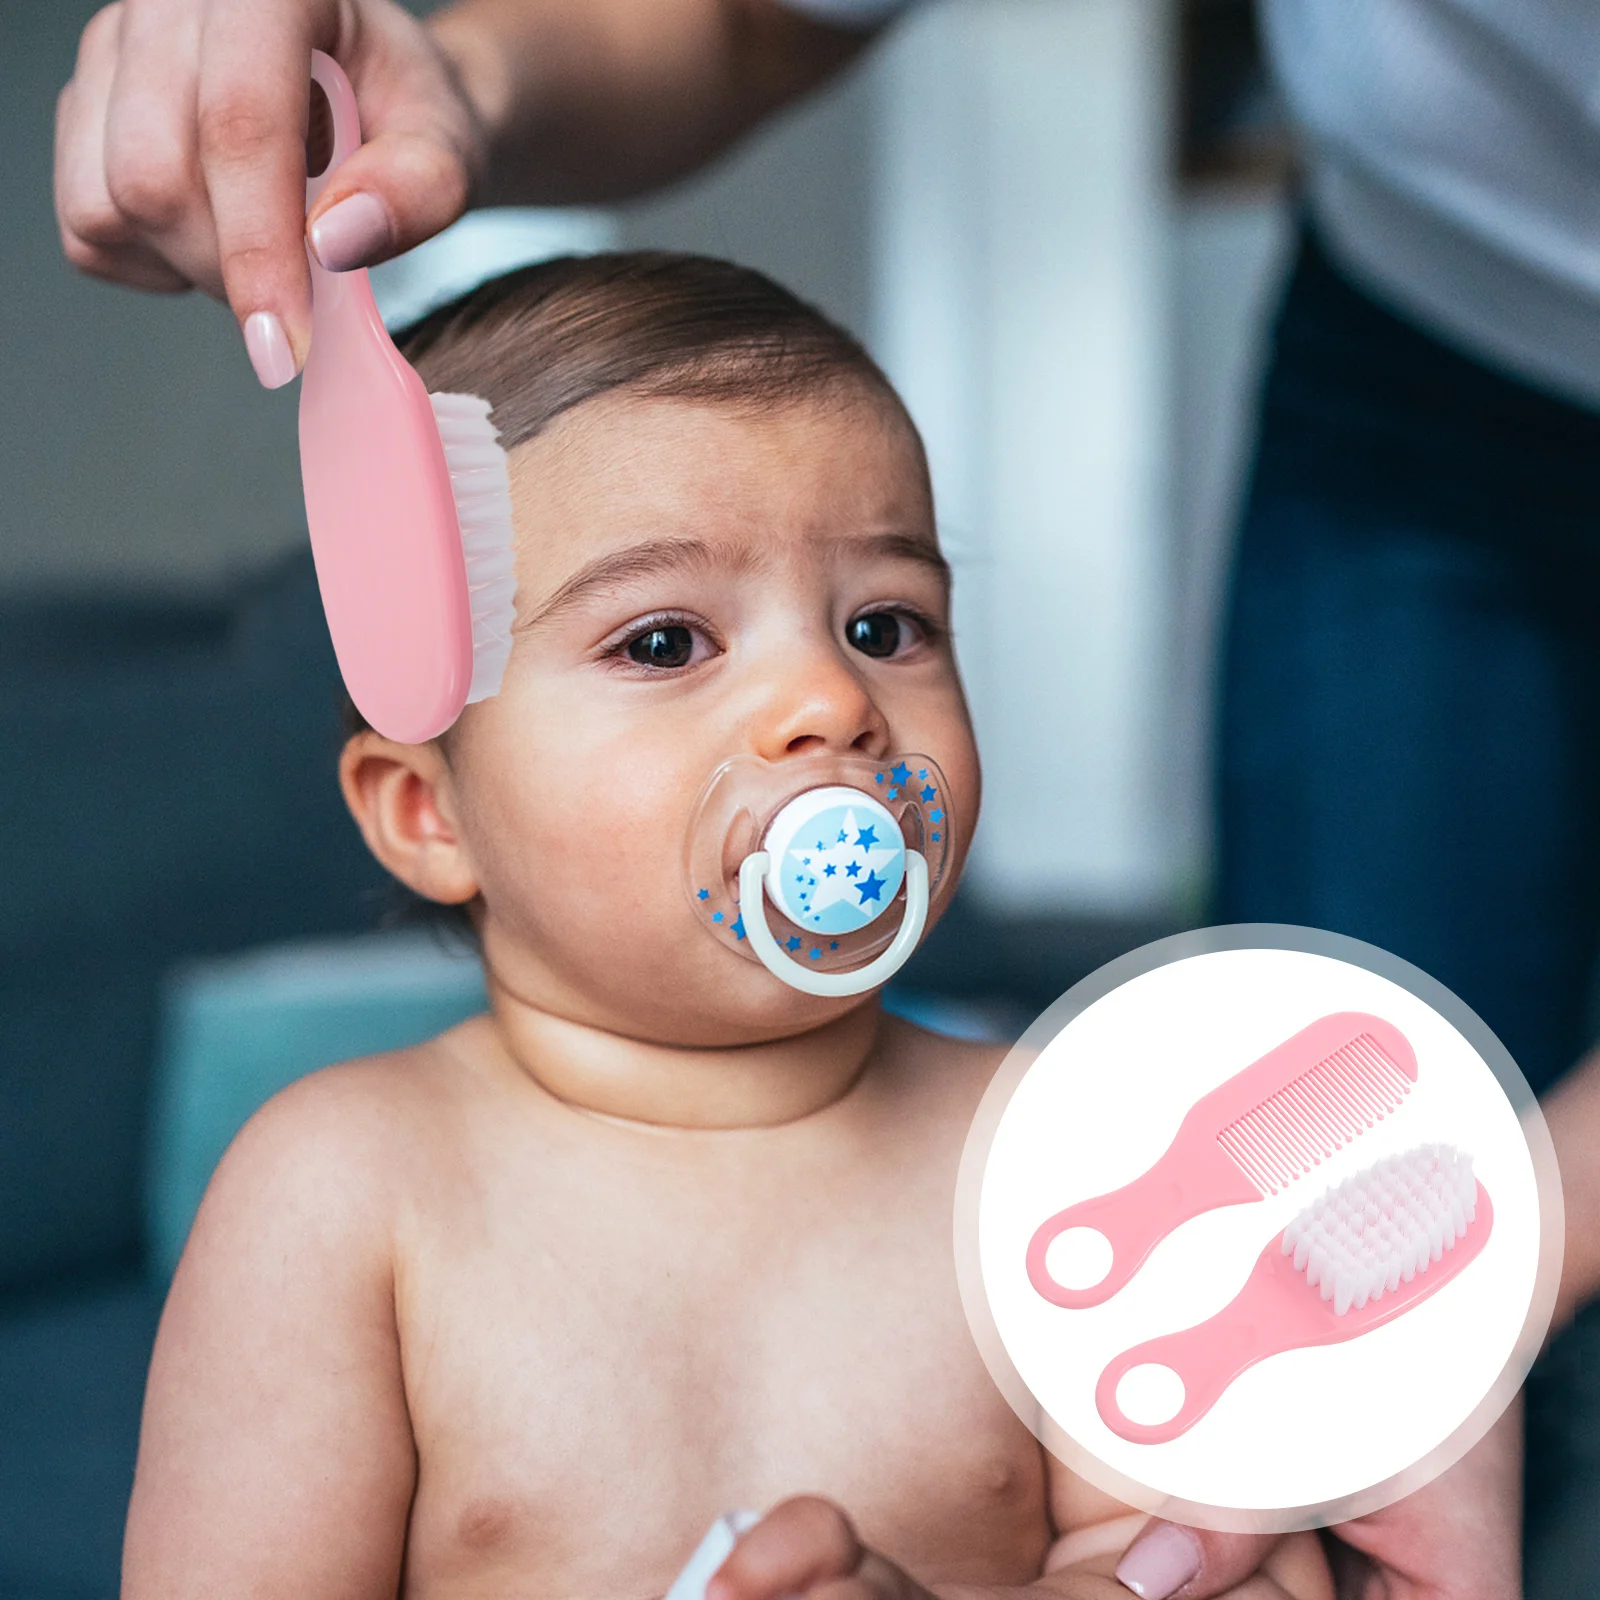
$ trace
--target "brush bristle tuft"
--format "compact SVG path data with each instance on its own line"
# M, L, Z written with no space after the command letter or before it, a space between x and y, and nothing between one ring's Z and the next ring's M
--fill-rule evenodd
M1282 1250L1339 1315L1378 1299L1438 1261L1465 1233L1476 1215L1477 1187L1470 1157L1444 1145L1426 1145L1381 1161L1328 1191L1287 1226L1282 1237Z
M490 404L476 395L441 393L430 396L452 482L463 544L473 628L473 673L467 699L469 704L490 697L499 690L510 651L516 581L507 457L490 418Z

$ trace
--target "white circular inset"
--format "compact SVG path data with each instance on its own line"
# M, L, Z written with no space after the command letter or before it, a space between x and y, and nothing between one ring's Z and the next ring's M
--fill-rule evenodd
M1468 1008L1422 972L1370 946L1314 930L1253 925L1183 934L1130 953L1077 986L1031 1027L993 1079L967 1140L958 1187L955 1248L963 1303L982 1357L1014 1410L1072 1469L1123 1501L1197 1526L1278 1533L1352 1518L1398 1500L1439 1474L1481 1438L1518 1389L1548 1328L1562 1256L1563 1214L1553 1151L1537 1102L1501 1045ZM1282 1250L1283 1231L1332 1189L1356 1179L1396 1208L1393 1219L1327 1213L1307 1236L1347 1251Z
M1101 1282L1110 1270L1113 1259L1113 1248L1105 1235L1092 1227L1081 1226L1067 1229L1052 1241L1046 1252L1047 1269L1056 1282L1068 1289L1087 1289Z
M1119 1381L1116 1391L1117 1404L1128 1418L1141 1424L1156 1425L1167 1422L1178 1414L1184 1403L1185 1391L1181 1378L1172 1368L1156 1363L1146 1363L1131 1368Z
M762 844L771 861L765 882L768 896L783 915L803 929L828 936L852 933L876 920L893 901L905 876L906 843L895 817L873 796L852 786L834 785L805 791L784 805L769 825Z

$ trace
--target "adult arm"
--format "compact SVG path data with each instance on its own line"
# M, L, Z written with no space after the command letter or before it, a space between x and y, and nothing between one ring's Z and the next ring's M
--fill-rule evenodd
M603 201L637 193L682 175L718 152L765 115L821 82L864 47L871 31L827 26L773 0L463 0L419 23L391 0L119 0L96 14L83 32L74 73L57 102L56 207L64 253L84 272L157 292L198 287L227 300L241 324L259 376L272 387L294 376L309 346L309 280L304 240L335 270L383 259L431 237L474 203ZM353 80L366 139L305 216L303 182L311 49L332 53Z
M1574 1067L1544 1099L1543 1107L1559 1166L1565 1213L1565 1252L1552 1329L1559 1332L1581 1305L1600 1294L1600 1050L1596 1050Z

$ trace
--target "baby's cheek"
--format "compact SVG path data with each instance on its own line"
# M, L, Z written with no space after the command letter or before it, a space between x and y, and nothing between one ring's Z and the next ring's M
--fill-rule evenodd
M639 792L649 786L622 779L615 785L553 782L542 797L519 794L485 825L490 835L482 878L484 895L492 913L541 945L591 946L627 937L637 941L686 931L691 920L682 879L683 844L667 818L652 809Z

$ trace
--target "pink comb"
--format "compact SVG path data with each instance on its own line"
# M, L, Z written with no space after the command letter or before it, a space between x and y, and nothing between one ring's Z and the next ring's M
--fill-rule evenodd
M1217 1207L1262 1200L1301 1177L1398 1107L1418 1076L1415 1054L1400 1030L1377 1016L1347 1011L1319 1019L1194 1103L1166 1152L1144 1175L1118 1190L1073 1205L1047 1219L1033 1234L1025 1257L1029 1278L1038 1293L1056 1305L1078 1310L1104 1303L1130 1280L1156 1243L1185 1221ZM1075 1227L1095 1230L1111 1244L1112 1260L1106 1275L1091 1287L1071 1289L1053 1278L1045 1260L1054 1239Z
M394 347L375 303L365 269L329 273L308 253L313 284L313 334L300 388L299 437L307 516L324 610L344 681L357 707L377 731L400 742L421 743L449 728L466 703L497 691L509 651L514 586L508 477L487 403L475 396L429 395L418 375ZM311 76L325 93L333 116L333 153L325 171L307 182L308 209L337 167L361 144L357 107L349 81L334 60L318 50L312 54Z
M1473 1178L1469 1159L1436 1145L1392 1157L1332 1190L1265 1246L1241 1292L1221 1311L1198 1326L1147 1341L1117 1356L1103 1371L1096 1388L1097 1409L1111 1431L1134 1443L1165 1443L1177 1437L1205 1415L1239 1374L1257 1362L1282 1351L1348 1341L1403 1315L1461 1273L1479 1255L1492 1230L1493 1212L1488 1194ZM1149 1364L1176 1372L1185 1393L1181 1408L1166 1422L1142 1425L1122 1411L1117 1388L1130 1370Z

